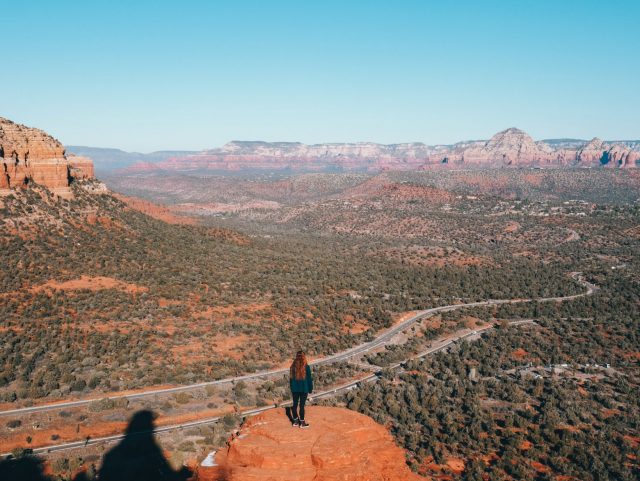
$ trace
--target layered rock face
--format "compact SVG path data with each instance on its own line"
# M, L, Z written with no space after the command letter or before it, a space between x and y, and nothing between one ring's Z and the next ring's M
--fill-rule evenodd
M599 138L595 138L582 147L577 151L576 158L581 165L590 166L595 166L600 165L603 153L607 148L606 144Z
M576 164L583 166L594 167L603 165L611 167L631 168L636 166L637 161L640 160L640 152L618 143L611 145L598 138L594 138L589 142L576 151Z
M496 134L482 146L472 147L463 150L461 156L461 162L470 165L502 165L527 166L552 163L558 159L552 148L543 143L537 143L526 133L516 128L510 128Z
M307 145L300 143L276 142L231 142L218 149L208 150L192 155L172 157L162 162L138 164L130 168L130 172L146 172L155 170L235 172L252 170L263 171L290 171L294 172L349 171L377 172L387 170L414 170L440 168L464 168L580 166L635 167L640 157L640 152L629 145L618 144L610 145L597 139L574 148L554 147L543 142L536 142L528 134L516 128L510 128L496 134L487 141L462 142L454 145L439 145L431 146L420 143L384 145L372 143L323 144Z
M640 159L640 152L631 150L620 144L615 144L603 153L602 163L613 166L624 167L637 167L637 163Z
M230 441L227 449L216 454L214 463L209 459L198 469L198 480L203 481L312 481L416 481L425 479L411 472L406 464L404 451L395 444L393 438L385 428L366 416L346 409L314 406L308 408L307 418L312 426L307 429L292 428L283 409L267 411L248 420L242 428L239 435Z
M81 156L69 155L67 158L69 162L72 177L78 179L89 179L95 176L94 168L94 164L91 158Z
M69 184L75 179L93 178L93 163L89 158L77 157L66 158L63 145L51 136L40 130L17 124L6 119L0 117L0 189L4 190L26 186L32 181L48 188L62 197L70 197Z
M181 157L174 157L155 164L137 164L128 171L143 171L156 169L181 170L237 171L246 170L286 170L312 172L333 171L377 171L387 169L399 169L410 170L418 168L425 163L434 149L423 144L399 144L386 146L370 143L304 145L300 143L287 143L245 142L233 141L218 149L204 151L198 154Z
M546 167L561 166L594 167L602 166L611 167L636 167L636 163L640 158L640 152L621 144L615 144L611 145L596 138L576 149L566 148L555 149L543 142L536 142L525 132L516 128L510 128L496 134L490 139L482 144L467 146L446 151L436 156L431 156L429 160L434 160L449 164L455 164L459 166L496 167L506 166L521 167Z

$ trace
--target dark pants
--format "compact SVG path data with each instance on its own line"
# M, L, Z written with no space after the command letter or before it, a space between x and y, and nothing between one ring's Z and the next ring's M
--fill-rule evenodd
M293 392L292 395L293 398L292 415L294 419L298 419L305 420L305 404L307 399L308 393ZM299 417L298 414L298 405L300 406L299 413Z

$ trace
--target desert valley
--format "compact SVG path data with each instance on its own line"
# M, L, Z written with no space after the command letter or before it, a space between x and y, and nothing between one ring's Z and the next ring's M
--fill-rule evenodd
M0 91L0 481L640 481L640 74L637 0L523 1L494 0L418 1L165 0L137 1L0 1L3 34Z
M0 340L0 473L32 479L115 479L129 463L170 471L176 479L212 480L307 479L325 480L486 479L636 479L639 471L640 293L640 141L534 140L521 130L510 128L485 141L470 141L448 146L231 142L220 149L145 155L65 146L44 132L0 118L0 256ZM291 353L301 348L309 355L316 385L308 412L313 424L298 441L299 460L287 459L291 430L283 411L290 401L288 369ZM126 459L132 443L144 444L146 457ZM146 419L143 429L133 430L133 419ZM148 460L160 455L161 467Z

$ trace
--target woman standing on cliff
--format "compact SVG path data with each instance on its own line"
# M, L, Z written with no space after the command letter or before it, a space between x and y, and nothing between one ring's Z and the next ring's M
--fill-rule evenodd
M293 400L292 413L294 427L306 428L310 426L305 420L305 405L308 394L312 393L313 389L313 381L310 367L307 362L306 356L303 351L298 351L294 360L290 368L290 386Z

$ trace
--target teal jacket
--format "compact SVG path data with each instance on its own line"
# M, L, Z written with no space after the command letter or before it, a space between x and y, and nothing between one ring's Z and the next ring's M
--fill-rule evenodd
M292 393L313 393L313 381L310 367L307 364L306 369L306 375L304 379L300 380L294 379L293 373L290 373L290 388Z

